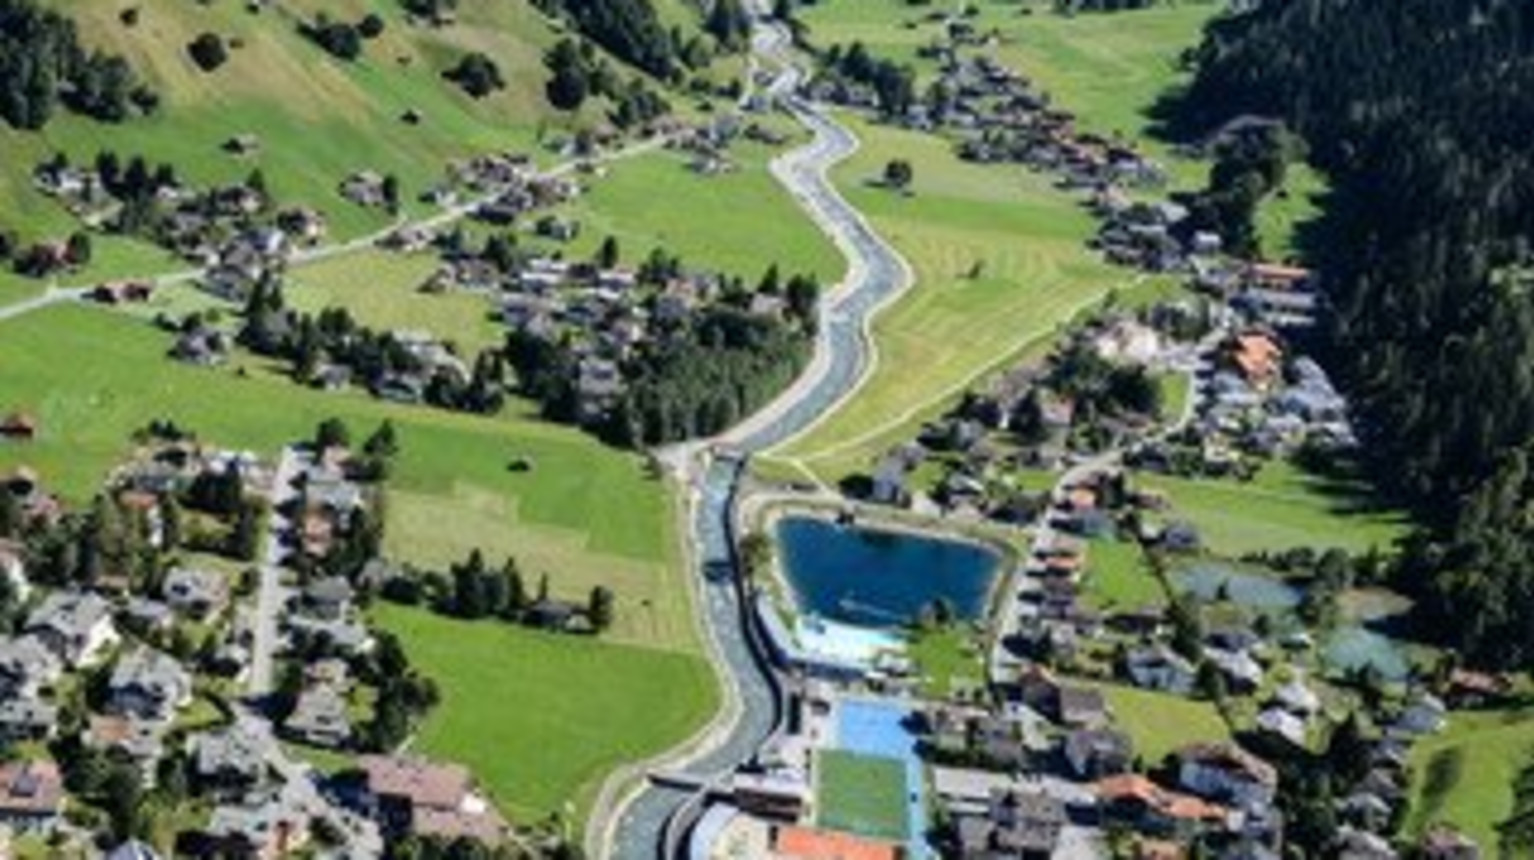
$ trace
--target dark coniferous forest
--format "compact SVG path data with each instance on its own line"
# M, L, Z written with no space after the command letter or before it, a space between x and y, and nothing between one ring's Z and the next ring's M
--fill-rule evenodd
M1365 459L1379 488L1417 513L1422 526L1408 542L1399 565L1400 586L1418 596L1420 624L1477 663L1525 667L1534 656L1534 379L1534 279L1529 241L1534 219L1534 4L1520 0L1292 0L1263 3L1250 12L1216 20L1193 55L1197 78L1168 113L1179 134L1199 137L1244 114L1282 117L1309 142L1312 160L1329 175L1333 187L1306 249L1322 270L1334 310L1323 334L1322 348L1355 397L1364 432Z

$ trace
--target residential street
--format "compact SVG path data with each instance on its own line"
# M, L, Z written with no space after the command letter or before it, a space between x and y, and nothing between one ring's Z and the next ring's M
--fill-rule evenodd
M280 619L290 591L283 582L284 540L293 527L282 511L298 494L293 484L302 467L303 454L292 447L283 447L274 473L269 501L271 508L259 572L259 581L253 625L252 661L248 681L248 691L255 698L272 692L274 657L280 642Z

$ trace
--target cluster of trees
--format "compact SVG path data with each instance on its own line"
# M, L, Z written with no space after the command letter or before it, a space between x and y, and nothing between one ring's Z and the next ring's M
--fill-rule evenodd
M188 54L199 68L205 72L211 72L222 66L228 59L228 49L223 39L215 33L205 31L188 44Z
M364 41L381 35L385 27L383 19L375 13L369 13L355 23L332 19L326 12L319 12L314 20L300 25L300 32L331 55L343 60L350 61L357 59L362 53Z
M850 46L832 45L825 53L823 60L824 71L849 82L869 86L877 97L879 108L886 116L895 117L905 116L916 101L915 74L911 67L891 60L874 58L862 42L855 41Z
M723 48L732 52L742 51L749 47L751 28L751 20L741 0L714 0L705 20L705 27Z
M678 70L678 40L681 34L668 31L661 21L651 0L534 0L534 5L547 15L563 15L573 23L577 31L621 60L662 80L670 80Z
M494 92L505 88L506 84L498 66L490 57L481 52L475 51L464 55L454 67L444 72L443 77L455 83L474 99L482 98Z
M381 593L384 598L407 605L426 605L443 614L467 620L499 619L510 623L523 624L536 622L531 610L550 601L548 575L540 576L535 592L529 590L516 559L509 556L498 568L488 565L481 551L476 548L464 562L451 565L446 573L434 571L415 572L389 580ZM614 596L610 589L599 585L592 589L581 612L591 630L599 633L607 629L613 621Z
M1214 149L1214 162L1211 166L1207 188L1192 199L1190 224L1192 229L1210 230L1221 236L1225 251L1248 259L1257 257L1261 250L1254 220L1258 207L1264 198L1283 187L1288 165L1302 155L1303 147L1299 139L1279 123L1260 123L1232 130L1221 136Z
M433 21L439 20L445 16L455 13L458 5L458 0L401 0L401 6L411 15Z
M506 383L505 365L498 350L485 350L478 355L467 378L441 367L431 368L391 332L376 332L357 323L346 308L327 308L316 315L295 312L286 307L280 286L263 282L254 286L245 308L240 341L254 352L291 361L293 378L306 385L320 382L325 363L349 369L356 379L374 390L384 390L391 380L418 379L425 384L420 396L427 403L451 410L488 414L498 412L504 402Z
M15 128L40 129L50 120L59 105L104 122L122 122L135 112L149 113L158 108L158 95L139 80L124 57L87 50L81 43L74 21L57 12L41 8L32 0L0 0L0 118Z
M670 112L670 104L640 77L634 75L626 83L614 67L590 42L562 39L549 49L543 60L551 75L545 86L546 96L551 104L560 110L573 111L580 109L590 97L607 97L614 105L610 118L621 128L628 128L645 123Z
M682 320L652 329L652 337L620 369L627 387L617 404L592 428L614 445L639 447L711 435L729 427L764 404L791 382L807 359L816 327L820 285L807 274L784 279L776 265L767 271L753 292L737 278L727 285L720 301ZM546 417L571 424L581 420L578 356L569 343L526 332L515 332L508 337L505 357L516 372L521 391L539 402ZM657 249L636 272L641 285L660 286L682 275L682 260ZM774 297L782 302L782 318L749 312L756 296ZM605 243L599 255L616 259L616 243Z
M1526 667L1534 654L1534 485L1528 470L1534 432L1534 303L1527 238L1534 227L1534 169L1525 131L1534 123L1534 6L1506 0L1299 0L1266 4L1214 21L1194 57L1197 74L1174 115L1184 131L1198 133L1243 114L1279 116L1307 140L1313 161L1329 174L1333 187L1312 255L1323 271L1333 311L1325 329L1325 355L1353 394L1367 460L1379 485L1418 514L1423 527L1404 548L1399 582L1419 597L1420 628L1483 664Z

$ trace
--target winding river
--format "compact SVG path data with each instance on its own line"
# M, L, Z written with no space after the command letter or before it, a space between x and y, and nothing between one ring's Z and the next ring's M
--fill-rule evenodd
M700 606L716 660L735 694L734 718L707 736L685 761L672 764L670 770L708 786L750 759L778 727L782 692L772 667L764 663L752 640L753 629L737 582L731 524L734 501L747 455L768 449L808 429L853 393L874 359L866 329L873 313L913 281L908 264L832 186L826 171L855 152L860 144L855 135L819 108L793 94L803 76L790 57L788 36L780 25L759 20L754 46L756 56L783 69L768 89L813 136L812 142L777 159L772 172L810 217L833 239L849 263L846 278L822 303L820 331L814 358L799 380L770 405L717 440L730 455L716 457L701 449L695 456L692 538L701 575ZM680 836L680 815L697 805L701 791L649 782L618 812L607 854L618 860L654 860L665 853L665 845Z

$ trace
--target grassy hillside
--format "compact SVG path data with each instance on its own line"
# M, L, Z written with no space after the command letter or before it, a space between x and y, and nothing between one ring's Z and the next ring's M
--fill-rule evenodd
M525 2L464 3L455 24L441 28L411 26L395 0L290 0L256 15L241 2L132 4L102 0L42 0L76 19L86 45L126 56L163 98L157 115L110 126L62 113L41 132L18 132L0 124L0 225L19 230L24 240L57 237L76 227L71 217L30 187L31 167L57 150L83 161L104 148L173 163L182 177L195 183L234 182L259 166L279 201L312 205L329 215L332 235L345 238L383 226L385 215L352 207L340 198L335 187L350 172L364 168L398 175L407 199L439 177L447 160L478 152L510 149L530 151L575 129L603 122L604 104L591 101L579 116L555 112L544 99L543 53L563 33ZM335 59L298 33L297 24L321 10L338 20L354 21L373 11L386 21L384 33L365 44L363 56L352 64ZM99 261L80 280L152 273L177 267L158 252L123 240L98 242ZM499 66L507 88L478 101L440 76L470 50L488 53ZM229 62L209 74L192 63L185 47L203 31L218 34L231 45ZM262 144L258 154L239 158L220 150L223 142L239 134L256 134ZM662 4L671 23L696 26L696 19L682 0ZM0 276L0 298L24 293L28 286ZM120 13L130 5L140 10L136 25L125 25ZM401 117L412 109L422 115L419 125L406 124ZM684 108L690 100L677 96L673 101Z

